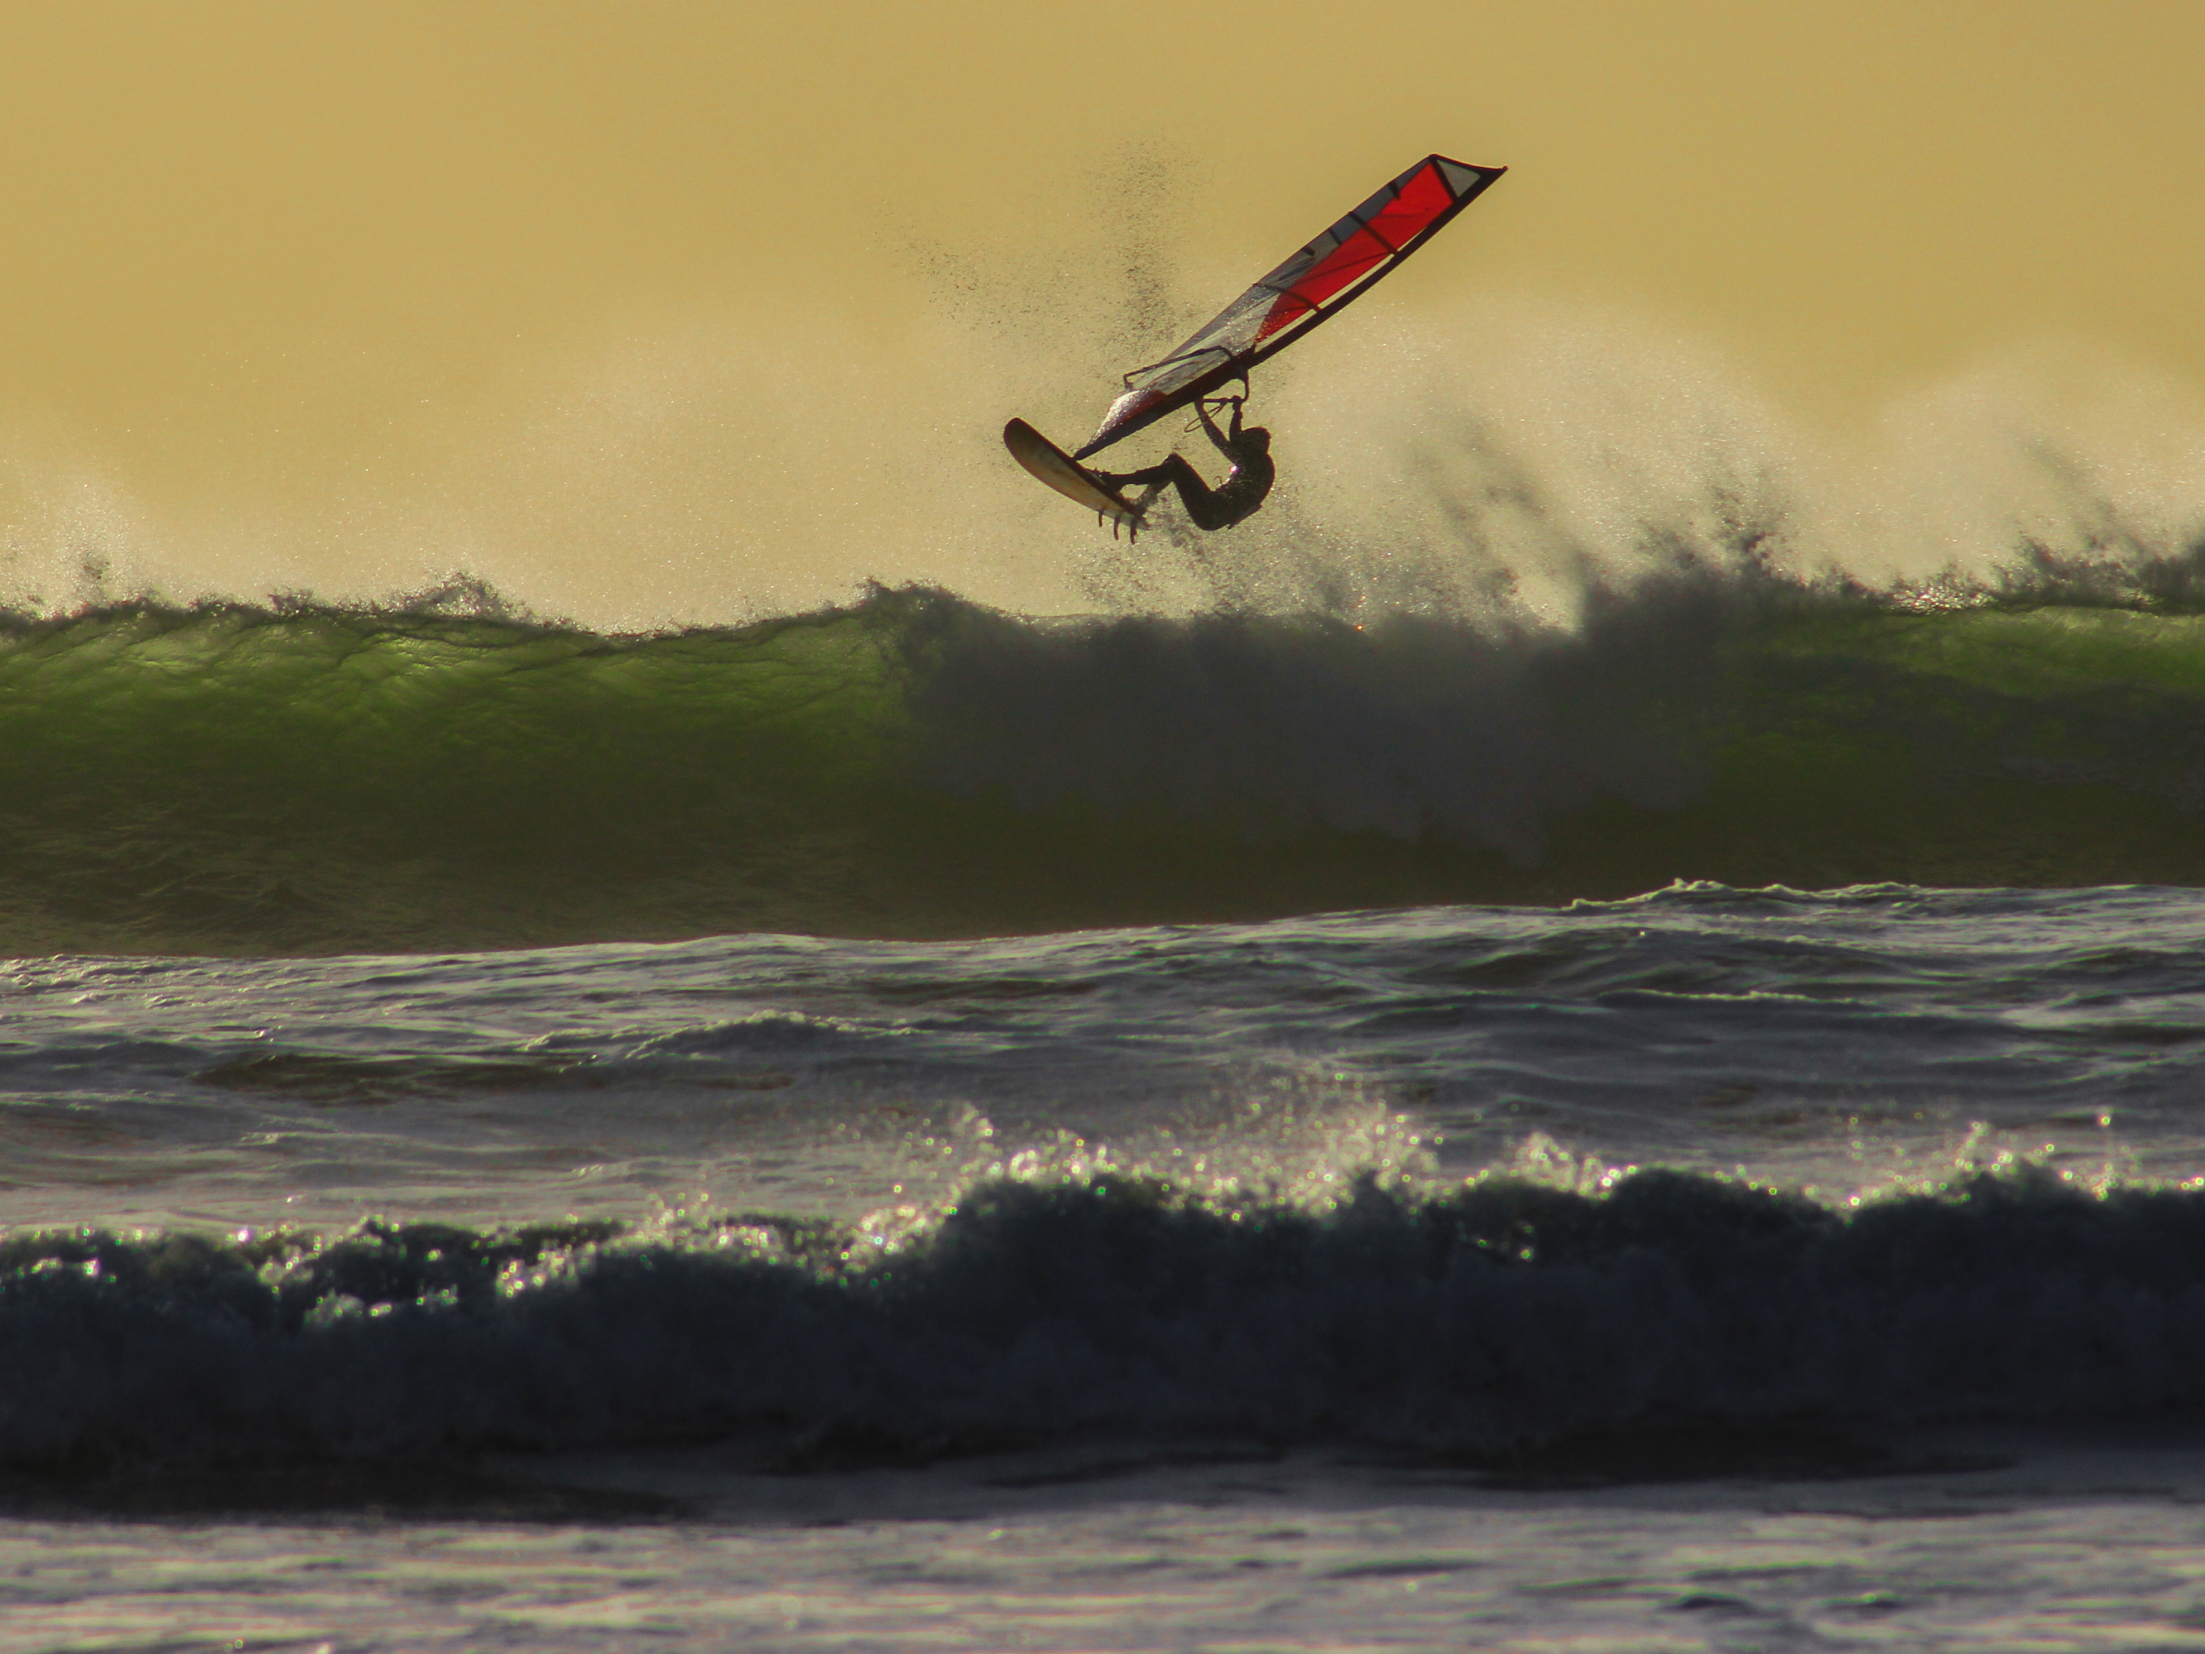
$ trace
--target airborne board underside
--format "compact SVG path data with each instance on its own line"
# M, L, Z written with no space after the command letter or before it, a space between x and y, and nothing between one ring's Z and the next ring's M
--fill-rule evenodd
M1005 427L1003 437L1006 448L1028 472L1060 493L1131 532L1137 532L1142 521L1140 512L1120 494L1104 485L1024 420L1013 418Z

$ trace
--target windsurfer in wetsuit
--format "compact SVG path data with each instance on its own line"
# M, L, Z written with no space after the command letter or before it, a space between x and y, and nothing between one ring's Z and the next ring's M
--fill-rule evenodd
M1113 489L1132 484L1175 486L1188 518L1203 530L1216 531L1243 521L1260 507L1275 481L1275 468L1269 453L1270 433L1263 427L1242 428L1242 397L1227 398L1233 409L1229 430L1221 432L1210 416L1206 402L1195 404L1202 426L1215 446L1233 463L1226 480L1213 490L1188 461L1175 451L1158 464L1126 475L1091 471L1097 479Z

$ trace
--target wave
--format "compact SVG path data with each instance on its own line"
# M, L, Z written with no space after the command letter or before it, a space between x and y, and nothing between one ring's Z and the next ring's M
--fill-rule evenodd
M0 1464L50 1470L742 1441L778 1464L918 1458L1099 1435L1363 1441L1421 1453L1503 1455L1591 1434L1661 1428L1769 1429L2195 1414L2205 1402L2205 1194L2191 1188L2087 1190L2039 1168L1976 1172L1946 1187L1836 1212L1798 1196L1672 1171L1638 1171L1593 1194L1494 1176L1439 1194L1415 1194L1368 1175L1326 1208L1241 1191L1209 1194L1096 1167L1054 1180L984 1177L943 1214L904 1233L756 1216L641 1234L576 1224L506 1233L368 1223L346 1235L122 1236L86 1231L13 1238L0 1253Z
M1635 580L1594 589L1567 630L1513 612L1022 619L922 587L742 628L609 637L474 606L126 605L0 622L0 947L12 952L314 953L517 946L759 930L908 938L1238 918L1437 901L1548 901L1629 895L1680 880L1812 888L1884 881L1972 887L2205 882L2205 634L2195 554L2153 561L2059 565L2047 556L1992 588L1877 591L1683 556Z

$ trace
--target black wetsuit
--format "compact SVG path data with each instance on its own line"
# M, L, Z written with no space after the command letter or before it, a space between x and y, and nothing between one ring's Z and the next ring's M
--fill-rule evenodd
M1221 434L1203 411L1202 421L1214 444L1234 463L1225 481L1212 489L1188 461L1175 452L1158 464L1129 474L1102 474L1117 486L1173 484L1189 519L1200 528L1211 532L1231 526L1250 516L1260 507L1275 481L1275 467L1269 455L1267 440L1254 443L1241 440L1237 411L1233 436Z

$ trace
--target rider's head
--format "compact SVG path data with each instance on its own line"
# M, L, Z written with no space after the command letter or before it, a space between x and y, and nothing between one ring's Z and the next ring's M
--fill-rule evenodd
M1267 453L1270 443L1270 432L1264 427L1247 427L1240 432L1237 440L1242 444L1248 446L1261 453Z

